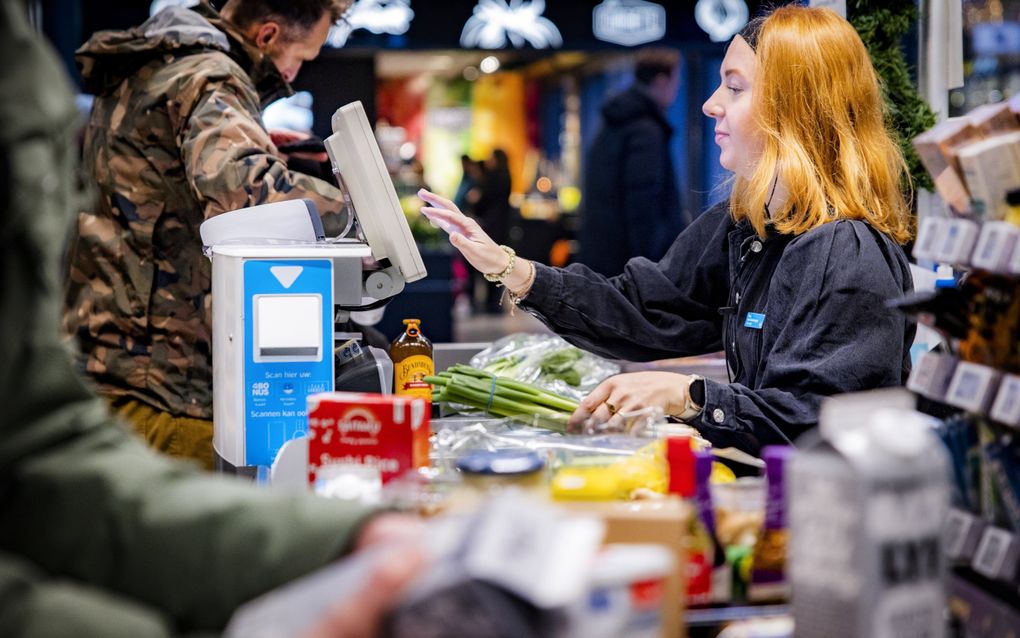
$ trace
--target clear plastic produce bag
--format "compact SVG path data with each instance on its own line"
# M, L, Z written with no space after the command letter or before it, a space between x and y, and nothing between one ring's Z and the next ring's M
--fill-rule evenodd
M556 335L517 333L496 341L471 359L471 366L498 375L533 384L561 395L579 400L589 393L605 379L620 372L621 368L618 364L574 347Z

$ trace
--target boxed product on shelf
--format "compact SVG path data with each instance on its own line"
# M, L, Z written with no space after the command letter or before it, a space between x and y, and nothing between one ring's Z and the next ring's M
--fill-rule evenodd
M1020 129L1020 120L1013 111L1009 102L999 102L997 103L983 105L975 108L965 116L972 124L984 134L991 135Z
M950 356L933 351L929 351L921 355L913 369L907 383L908 389L929 399L940 401L944 398L949 387L956 364L956 359Z
M979 140L984 137L980 130L966 117L948 118L931 129L914 138L913 144L922 162L932 177L937 191L941 197L959 213L967 213L970 209L970 195L963 179L956 155L957 150L969 142Z
M941 244L946 228L945 219L940 217L928 216L921 220L919 226L912 254L916 260L929 260L934 261L937 250Z
M974 558L983 535L986 523L983 519L964 510L955 507L950 510L944 529L944 552L945 556L956 563L969 565Z
M992 526L986 526L971 565L974 571L992 580L1016 585L1020 564L1020 537L1006 530Z
M957 364L945 397L945 402L961 409L980 414L985 414L996 394L1001 373L990 367L966 361L962 361Z
M989 417L995 421L1016 428L1020 428L1020 376L1009 374L1005 374L1002 379L996 398L989 411Z
M1020 130L1007 133L1002 133L966 144L958 149L956 154L971 201L970 211L979 217L990 220L1004 219L1008 213L1006 193L1020 184Z
M996 273L1008 273L1009 262L1013 255L1020 237L1020 227L1009 222L997 221L991 221L983 223L978 240L970 261L972 266Z
M963 264L968 263L978 238L980 228L978 224L972 220L959 218L943 220L945 228L936 247L934 257L935 261L948 264Z

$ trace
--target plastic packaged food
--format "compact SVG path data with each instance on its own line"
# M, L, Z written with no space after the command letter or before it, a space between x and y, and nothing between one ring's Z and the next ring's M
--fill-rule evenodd
M582 351L556 335L518 333L502 338L477 354L470 361L471 366L498 375L533 384L561 395L575 399L581 399L608 377L619 373L621 369L619 365L593 354Z

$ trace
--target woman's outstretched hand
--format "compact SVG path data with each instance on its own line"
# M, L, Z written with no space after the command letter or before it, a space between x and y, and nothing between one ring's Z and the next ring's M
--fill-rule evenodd
M483 273L499 273L507 266L508 256L481 228L477 221L463 214L452 201L422 188L417 194L427 205L420 210L431 222L449 235L450 241L473 267Z

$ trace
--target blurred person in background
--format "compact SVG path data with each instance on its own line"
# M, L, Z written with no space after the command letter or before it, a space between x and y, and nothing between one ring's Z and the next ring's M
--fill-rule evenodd
M906 162L884 120L885 105L876 73L864 44L850 23L830 9L788 5L749 23L730 43L720 69L720 85L702 108L714 120L721 165L735 175L729 199L708 209L680 234L661 261L632 258L615 277L606 277L579 263L558 269L513 256L446 200L424 191L420 195L429 205L421 210L449 233L451 242L476 269L503 283L510 296L569 342L600 355L638 362L725 351L730 383L666 371L635 372L609 378L582 400L571 424L620 422L622 413L653 406L692 425L717 447L735 447L756 455L764 445L785 444L817 425L821 401L825 396L903 385L909 373L914 322L884 305L913 288L903 244L913 236L910 208L902 188L908 182ZM608 232L603 243L612 245L617 236Z
M473 214L473 207L479 196L478 190L483 180L484 170L482 163L474 161L466 154L461 156L462 176L453 200L464 213Z
M675 100L680 82L680 57L677 50L650 48L638 52L634 73L634 83L629 89L609 99L601 109L603 124L585 157L579 261L599 273L609 276L618 274L629 259L640 256L656 261L662 258L673 241L689 222L681 205L670 148L673 129L667 120L666 111Z
M509 202L512 182L507 153L502 149L497 147L484 162L482 179L478 189L477 199L473 205L474 216L487 234L500 244L508 243L511 223L511 207ZM489 313L500 313L500 295L495 291L483 279L477 278L481 286L476 286L477 302L481 311Z
M110 414L107 403L94 395L76 371L60 325L60 242L76 211L76 116L70 85L57 58L30 29L21 0L0 0L0 185L0 321L6 329L0 334L0 519L0 636L15 638L62 636L123 638L217 635L240 604L371 545L398 542L355 595L340 601L326 617L315 620L307 638L365 638L374 635L386 611L423 566L424 554L416 545L422 529L417 519L334 500L257 488L237 480L203 473L193 466L152 452Z
M65 329L78 340L81 369L95 381L100 392L153 448L212 465L211 263L202 253L199 225L208 218L227 211L288 199L309 198L318 206L327 235L343 234L352 222L341 191L333 184L289 169L276 144L297 141L294 135L274 140L261 121L261 108L292 91L290 85L304 62L316 58L330 28L349 5L349 0L227 0L218 14L206 0L192 10L167 7L140 26L126 31L97 33L76 52L86 91L97 96L85 134L84 175L96 191L96 200L80 213L68 254L70 269L65 301Z

